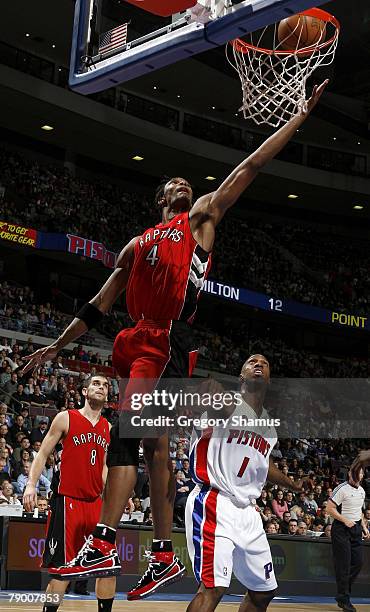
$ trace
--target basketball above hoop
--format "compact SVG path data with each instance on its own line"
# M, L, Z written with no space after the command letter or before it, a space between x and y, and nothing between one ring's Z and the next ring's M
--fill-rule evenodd
M246 119L251 118L257 124L266 123L274 127L286 122L304 106L306 97L306 84L308 79L319 66L327 66L333 62L338 42L340 24L335 17L321 9L313 8L296 15L291 16L272 26L268 26L261 31L249 34L244 38L239 38L230 42L226 49L227 59L238 73L242 85L243 101L240 109ZM229 52L231 47L232 57Z
M285 50L294 49L303 49L317 44L326 39L326 23L323 19L319 19L314 16L299 14L288 17L279 23L277 35L281 48Z

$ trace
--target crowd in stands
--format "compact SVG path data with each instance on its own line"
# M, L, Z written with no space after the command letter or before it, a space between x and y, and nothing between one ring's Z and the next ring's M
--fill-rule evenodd
M82 386L86 373L78 369L86 364L93 374L102 364L98 354L85 351L80 344L74 350L76 370L67 369L73 361L59 356L52 362L47 362L37 373L20 376L19 369L25 358L35 347L30 339L24 343L13 343L4 338L0 342L1 361L0 379L0 503L20 503L31 463L39 450L54 415L59 411L79 408L83 406ZM360 447L366 446L366 440L311 439L300 441L282 440L273 451L273 456L278 468L296 480L304 476L308 478L301 493L296 496L284 490L281 494L277 486L266 486L258 503L267 533L284 533L313 536L329 533L329 520L325 508L325 504L333 488L346 477L346 470ZM174 523L181 528L184 524L184 512L187 496L194 486L190 473L189 456L189 431L179 431L173 435L171 442L171 455L176 487ZM132 506L127 508L121 520L140 524L151 525L150 495L147 471L142 460ZM112 373L109 377L109 397L104 409L105 416L113 423L118 416L117 408L119 391L118 384ZM50 490L54 459L51 454L37 486L41 501L39 511L45 506ZM367 494L370 495L370 483L366 482Z
M237 326L234 321L228 325L226 320L227 333L222 333L206 324L196 322L194 327L198 338L199 350L198 365L234 375L238 375L242 363L252 351L262 353L271 358L272 373L276 377L366 377L370 374L368 360L350 357L339 360L329 359L322 355L299 351L281 339L272 339L266 331L265 337L257 337L250 333L247 323L240 321ZM71 321L72 316L61 312L57 309L58 299L51 298L51 302L44 302L31 287L21 287L3 280L0 284L0 320L2 328L21 332L32 333L47 337L57 337ZM113 311L104 318L99 330L112 340L121 329L133 325L126 312ZM102 358L100 354L93 351L80 348L78 352L71 353L65 352L64 355L92 365L112 366L110 357ZM16 352L13 363L8 363L7 369L15 369L22 364L21 356ZM9 346L0 346L0 350L8 353ZM32 352L33 347L31 342L27 349L28 353ZM93 331L90 335L89 344L94 341ZM244 343L239 343L242 336ZM80 341L85 344L83 336Z
M251 220L244 222L230 215L224 220L215 245L212 276L218 280L311 304L339 309L348 308L360 313L367 309L370 281L368 248L360 242L355 243L334 234L319 234L314 229L288 223L274 224ZM126 242L149 226L158 223L158 213L149 197L125 192L120 186L101 180L90 181L71 175L67 169L28 160L20 154L2 149L0 153L0 179L4 195L0 203L0 215L3 220L22 223L40 230L75 234L104 243L107 248L118 251ZM290 258L289 253L299 259Z

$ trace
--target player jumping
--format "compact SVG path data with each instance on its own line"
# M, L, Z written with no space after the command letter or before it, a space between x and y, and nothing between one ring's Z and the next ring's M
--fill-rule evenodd
M159 188L156 195L156 203L162 213L162 223L134 238L124 247L118 258L115 270L99 292L89 303L85 304L62 335L47 348L41 349L32 354L24 372L54 358L61 349L98 324L125 289L128 312L137 326L119 332L113 347L113 364L120 377L129 380L123 398L123 409L130 410L131 396L139 378L144 392L150 392L160 378L191 376L195 364L197 353L190 327L194 317L201 288L210 266L210 255L214 244L216 227L263 167L274 158L295 134L317 103L326 86L326 81L315 87L306 107L268 139L265 143L234 169L217 190L201 197L193 204L191 186L184 178L173 178ZM60 576L66 578L87 574L82 562L89 564L91 576L120 573L120 560L115 546L116 528L136 482L139 439L121 439L118 426L112 429L107 464L109 468L105 496L100 521L93 533L93 541L75 563L60 569ZM176 580L185 574L185 568L173 552L171 538L175 490L171 464L169 460L168 435L144 439L143 444L150 479L150 493L154 530L151 560L147 571L137 586L128 593L128 599L143 598L153 593L162 585Z
M110 424L100 414L108 395L108 382L105 376L97 375L85 380L82 393L85 397L85 406L80 410L63 411L55 417L36 457L33 462L22 502L27 512L32 512L37 503L37 494L35 486L49 456L55 448L58 455L52 482L52 495L47 524L47 532L42 566L48 568L50 574L57 568L66 564L74 558L83 544L89 537L100 515L102 502L103 482L106 476L106 455L110 439ZM96 579L96 591L99 612L111 612L116 584L115 577ZM42 612L56 612L69 582L52 579L47 586L47 601Z
M274 466L270 454L277 441L275 427L253 427L242 425L248 419L270 419L263 404L270 377L270 365L263 355L256 354L249 357L243 366L240 376L242 401L211 415L228 419L228 425L196 431L191 447L190 463L193 480L198 484L188 497L185 517L187 542L195 576L199 584L199 589L186 612L213 612L230 584L232 572L248 590L238 612L265 612L277 589L270 548L256 504L266 480L297 492L301 492L303 481L294 482ZM212 382L211 393L219 393L218 383Z

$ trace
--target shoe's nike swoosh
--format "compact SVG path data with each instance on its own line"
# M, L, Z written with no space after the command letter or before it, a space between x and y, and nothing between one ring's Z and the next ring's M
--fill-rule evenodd
M98 564L104 561L111 560L115 560L115 555L114 557L113 555L109 557L105 556L90 561L83 559L81 560L80 565L82 567L86 568L93 567Z
M177 564L177 561L173 561L173 563L164 570L163 571L158 573L154 570L153 569L152 576L154 580L159 580L167 575L170 570Z

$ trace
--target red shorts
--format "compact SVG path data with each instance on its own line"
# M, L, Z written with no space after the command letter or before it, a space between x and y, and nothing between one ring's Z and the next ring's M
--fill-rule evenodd
M157 386L161 379L177 378L181 379L191 377L196 363L198 350L194 340L192 328L186 323L182 321L174 321L160 322L140 320L134 328L124 329L117 336L114 344L112 358L114 366L119 376L127 382L125 389L120 398L120 407L124 412L131 413L131 398L134 393L151 393ZM107 461L108 467L134 465L139 465L139 437L130 437L129 428L127 437L122 437L122 424L118 422L111 428L111 441L108 452Z
M114 367L121 378L129 379L123 397L120 402L122 409L130 408L129 403L131 395L140 387L140 391L144 393L153 391L158 381L162 378L185 378L191 376L196 364L198 349L194 346L193 333L191 327L183 321L169 321L159 322L142 320L137 323L135 327L122 330L116 338L113 348L112 358Z
M74 559L87 538L93 531L100 518L100 513L103 500L99 497L92 501L86 501L57 494L53 494L50 505L47 523L47 531L44 554L43 555L42 567L59 567Z

